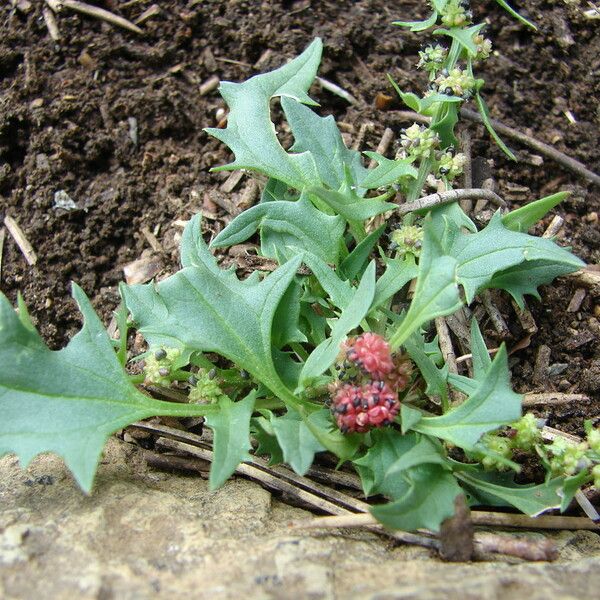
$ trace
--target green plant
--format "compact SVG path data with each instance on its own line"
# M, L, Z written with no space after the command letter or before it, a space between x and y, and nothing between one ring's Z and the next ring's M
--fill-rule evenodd
M72 291L85 320L80 331L61 352L49 351L33 327L21 298L17 315L5 297L0 297L0 408L0 453L15 452L25 466L37 453L51 451L62 456L82 488L89 492L103 446L109 434L139 419L157 415L203 416L214 433L214 459L210 475L211 487L220 486L243 460L250 460L250 435L274 462L285 461L303 475L319 451L329 450L342 462L350 461L361 477L366 495L384 494L391 502L373 507L373 514L390 528L437 528L453 512L455 496L466 492L471 502L515 507L531 515L559 506L566 507L580 485L598 476L598 433L590 429L588 447L574 451L541 444L529 416L521 419L521 397L511 391L505 346L491 359L475 319L472 323L473 378L449 373L435 339L428 341L424 330L434 318L453 313L487 287L507 290L520 305L525 294L537 295L537 287L582 266L581 261L552 241L527 235L528 228L565 196L559 193L503 215L499 210L481 232L456 203L406 215L390 233L392 244L384 243L385 225L371 229L371 218L385 214L391 223L398 205L388 201L395 197L419 198L428 175L433 174L446 186L458 175L462 162L452 150L458 105L468 91L478 98L480 85L472 76L471 62L481 51L472 39L481 31L459 16L460 3L434 2L433 26L441 15L448 28L435 31L452 39L450 50L425 49L420 61L442 89L422 97L400 93L405 103L432 118L429 128L409 127L403 138L404 155L394 160L369 152L379 165L370 171L363 167L359 153L346 148L332 117L318 117L307 94L320 62L321 42L316 39L299 57L279 69L238 84L223 82L220 90L230 109L227 128L207 130L233 150L235 161L218 169L246 169L268 176L260 202L234 219L212 242L213 249L240 243L259 232L261 253L279 262L278 268L264 278L257 272L241 281L232 270L222 270L202 238L200 216L188 222L181 244L181 271L158 283L120 286L123 304L118 313L119 340L110 339L81 289ZM150 345L145 364L146 383L189 385L189 402L182 404L155 400L136 388L125 370L127 332L132 323ZM516 485L511 474L519 469L511 454L515 447L539 451L548 467L548 479L541 485ZM279 142L270 118L270 101L278 97L295 141L287 151ZM406 284L416 278L413 300L407 301ZM464 394L465 400L451 403L451 389ZM454 71L460 59L467 60L466 70Z

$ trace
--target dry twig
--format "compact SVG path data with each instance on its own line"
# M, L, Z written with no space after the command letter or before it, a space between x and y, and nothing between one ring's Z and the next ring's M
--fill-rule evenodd
M483 290L481 297L484 307L494 327L503 340L504 339L511 337L511 333L506 322L502 316L499 309L498 309L493 300L490 290Z
M386 128L376 149L376 152L381 155L384 155L387 151L394 138L394 133L392 129ZM373 159L372 158L368 165L368 169L374 169L378 162Z
M504 200L494 192L490 190L480 189L456 189L429 195L409 203L401 204L396 211L396 214L401 215L420 210L431 208L438 205L445 204L466 199L478 199L483 198L490 201L499 206L505 206Z
M458 373L457 361L451 338L449 329L446 321L444 317L437 317L435 320L435 326L439 339L440 350L441 350L445 362L448 366L450 372L456 374Z
M135 19L135 25L139 25L152 18L160 14L161 10L159 5L154 4L140 14L140 16Z
M42 15L50 36L53 41L57 42L61 39L61 35L54 15L54 12L47 7L44 7L42 11Z
M557 392L548 392L544 393L526 393L523 402L523 407L530 407L542 405L558 405L585 402L589 402L590 398L584 394L572 394Z
M358 100L348 92L336 84L332 82L321 77L317 77L316 80L320 83L323 88L337 96L345 100L351 104L357 104Z
M470 514L473 524L477 526L496 526L506 528L513 528L534 530L538 529L549 530L600 530L600 525L595 523L587 517L576 517L543 515L535 517L519 514L484 511L472 510ZM312 518L295 524L298 528L309 529L320 528L346 528L363 527L367 525L378 525L376 519L369 513L364 513L331 517L329 516Z
M116 26L123 28L135 33L142 34L143 30L133 23L128 20L113 13L107 10L75 0L46 0L46 2L55 13L60 12L63 7L104 21Z
M13 218L7 215L4 219L4 224L12 237L24 256L27 262L30 266L34 266L37 262L37 256L27 238L22 230Z
M509 127L497 120L491 119L492 126L499 134L515 140L549 158L560 164L568 170L600 186L600 175L593 172L578 161L557 150L551 146ZM482 123L482 118L478 112L465 108L461 108L460 115L474 122Z
M425 535L399 531L385 531L367 511L370 506L362 501L297 475L283 467L269 467L265 461L254 456L252 463L241 463L235 471L260 483L270 490L285 493L315 509L337 516L318 518L293 524L295 528L301 529L362 526L402 542L439 550L442 544L429 532ZM557 548L548 540L538 541L518 540L492 534L475 534L475 559L484 559L486 554L492 552L512 555L529 560L554 560ZM535 519L521 515L499 513L473 512L471 516L474 525L491 524L509 527L572 529L600 529L600 527L586 519L563 517L539 517ZM138 422L130 427L159 435L157 447L185 453L205 461L212 461L213 455L210 445L194 434L164 426ZM171 459L157 463L160 468L189 468L199 470L197 466L192 466L185 461Z

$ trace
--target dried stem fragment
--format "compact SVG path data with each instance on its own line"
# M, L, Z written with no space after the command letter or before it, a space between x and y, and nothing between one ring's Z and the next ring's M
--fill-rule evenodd
M14 219L7 215L4 219L4 224L12 237L24 256L27 262L30 266L34 266L37 262L37 256L27 238L22 230Z
M444 192L432 194L421 198L413 202L403 204L398 207L396 214L401 215L420 210L429 209L435 206L449 203L466 199L484 199L490 201L499 206L505 206L504 200L494 192L490 190L480 189L455 189Z
M144 32L139 27L130 21L107 10L75 0L46 0L47 3L54 12L59 12L63 7L104 21L116 26L123 28L135 33L141 34Z

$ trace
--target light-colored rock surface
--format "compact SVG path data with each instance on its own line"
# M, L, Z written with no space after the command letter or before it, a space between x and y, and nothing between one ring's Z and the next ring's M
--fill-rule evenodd
M256 484L236 478L214 493L209 491L205 480L147 470L134 447L112 439L107 447L92 496L85 498L74 484L59 459L51 456L39 457L27 471L21 471L14 456L0 458L0 598L7 600L88 600L136 600L162 598L219 599L305 599L425 600L568 599L595 598L600 588L600 537L590 532L563 532L556 535L561 547L561 560L552 564L525 564L517 560L463 565L441 563L422 547L393 547L386 539L358 531L297 533L288 529L288 522L310 515L281 503Z

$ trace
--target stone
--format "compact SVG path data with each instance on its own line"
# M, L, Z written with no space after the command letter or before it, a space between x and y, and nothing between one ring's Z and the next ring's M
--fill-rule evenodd
M292 531L288 524L311 516L305 511L282 503L261 487L243 478L233 478L220 489L211 492L205 479L150 470L143 459L143 450L114 438L107 444L91 496L82 494L59 458L52 455L40 455L24 472L13 455L0 458L0 597L13 600L77 598L83 600L133 600L184 597L215 600L238 599L335 599L388 600L421 598L425 600L568 599L594 597L600 584L600 536L590 531L552 533L561 551L557 563L525 563L507 556L492 562L444 563L423 547L392 545L388 539L363 530Z

